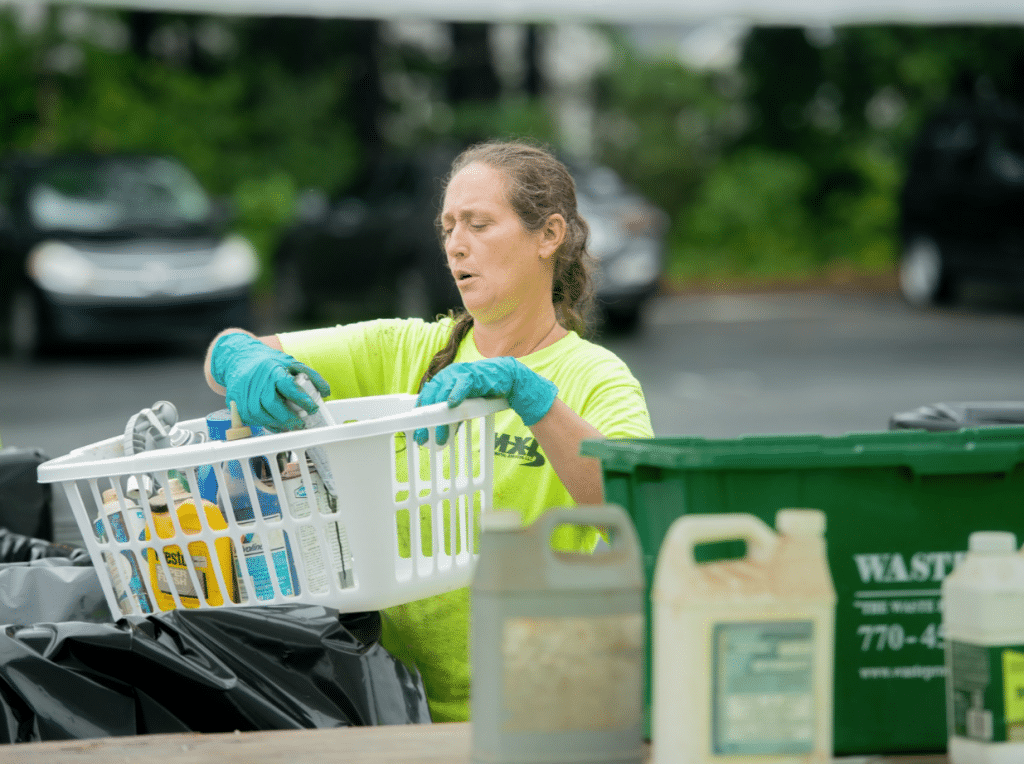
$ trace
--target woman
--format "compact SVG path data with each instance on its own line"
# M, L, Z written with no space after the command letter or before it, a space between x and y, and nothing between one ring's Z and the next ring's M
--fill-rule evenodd
M438 221L447 262L461 294L465 311L429 324L418 319L388 319L256 338L235 328L223 332L212 342L205 367L210 388L236 402L243 420L278 430L300 427L299 419L283 402L287 398L312 411L314 404L295 384L291 375L304 370L324 396L340 398L418 391L420 406L445 400L453 406L469 397L504 397L511 408L495 415L494 508L517 509L528 524L549 508L604 501L600 461L579 454L583 439L654 435L640 385L616 355L581 338L591 287L586 223L577 213L574 182L566 168L547 151L522 142L492 142L468 148L452 164ZM385 610L382 642L392 653L420 669L434 721L459 721L468 719L469 677L468 654L469 590L464 589ZM562 548L591 549L597 533L562 529L555 543ZM415 439L424 443L427 433L419 431Z

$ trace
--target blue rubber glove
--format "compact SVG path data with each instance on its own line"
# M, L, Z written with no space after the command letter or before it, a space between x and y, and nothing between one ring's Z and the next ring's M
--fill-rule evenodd
M225 397L229 407L234 400L243 423L259 425L274 432L299 429L303 426L302 420L286 403L286 398L311 413L315 413L318 407L311 397L296 383L294 375L305 372L322 396L330 395L330 387L320 374L288 354L269 347L256 338L242 333L231 333L219 338L211 352L210 368L213 379L226 388Z
M467 363L457 363L444 368L423 387L417 401L418 407L446 401L451 409L469 397L504 398L527 426L532 426L546 415L556 399L558 390L555 384L536 373L513 357L499 357ZM442 445L448 441L448 426L442 425L436 429L437 444ZM415 431L414 438L419 445L425 445L429 435L425 427Z

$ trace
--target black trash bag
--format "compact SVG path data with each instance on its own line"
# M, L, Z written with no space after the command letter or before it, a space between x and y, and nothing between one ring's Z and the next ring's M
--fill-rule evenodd
M991 402L940 403L923 406L908 412L896 413L890 419L889 426L890 430L905 429L922 429L930 431L945 431L969 428L1024 425L1024 402L999 401Z
M345 614L317 606L282 606L171 611L110 624L71 622L6 627L0 639L0 742L22 742L192 731L207 733L431 722L421 678L379 645L380 617L378 613Z
M65 557L72 565L81 566L88 566L92 564L89 554L84 548L69 544L56 543L46 539L37 538L14 532L7 528L0 526L0 563L30 562L47 558Z
M44 452L36 448L5 447L0 449L0 527L31 537L49 540L53 540L52 497L52 485L37 482L37 467L49 459Z

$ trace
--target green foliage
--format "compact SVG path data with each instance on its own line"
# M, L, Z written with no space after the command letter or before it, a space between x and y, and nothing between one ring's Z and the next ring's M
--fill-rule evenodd
M291 221L294 213L297 190L292 175L279 171L259 177L247 177L236 186L233 199L241 222L240 228L256 249L260 257L261 265L260 288L268 290L273 286L274 264L272 258L273 246L282 228Z
M37 92L32 74L34 70L36 57L31 43L23 35L19 34L11 14L0 14L0 91L3 95L0 99L0 146L29 146L33 140L38 127L37 118Z
M6 96L0 100L0 134L7 148L46 151L130 151L167 154L181 159L213 194L232 199L237 212L236 229L254 243L264 267L259 287L267 290L271 285L273 244L293 213L297 190L309 187L333 189L343 186L354 174L361 155L351 125L341 106L347 94L338 83L346 81L331 67L292 76L272 60L235 61L233 65L200 70L121 50L102 49L84 40L62 40L52 22L34 37L18 30L9 13L0 15L0 84ZM80 54L80 64L65 72L42 66L47 51L59 46L69 47Z
M468 102L452 106L452 123L445 135L432 134L434 139L450 137L464 143L494 138L529 138L548 143L557 143L557 129L546 106L539 102L524 98L507 98L495 103Z
M736 115L730 102L716 91L713 78L695 73L674 60L643 60L621 43L616 59L599 83L597 133L599 159L618 171L627 182L667 211L676 212L689 205L717 159L720 146L733 136Z
M928 114L944 100L966 72L979 77L980 90L1024 102L1024 35L1015 27L950 27L866 25L842 27L816 35L801 28L753 28L744 41L739 69L735 76L693 72L675 61L644 62L619 38L617 61L604 82L600 157L671 214L669 274L680 278L809 275L838 266L875 274L892 268L898 251L898 196L909 146Z
M681 225L674 227L670 241L674 257L670 265L670 275L683 278L712 274L723 276L770 276L789 273L806 273L818 265L813 244L813 224L803 202L812 181L812 172L804 162L787 154L759 148L749 148L725 157L702 186L693 204L687 211Z
M671 273L682 276L810 274L840 263L863 271L890 269L896 254L897 196L909 144L927 115L946 97L962 73L971 70L991 92L1024 102L1024 37L1018 27L936 27L905 25L845 26L817 36L801 28L757 27L747 36L737 71L696 72L676 59L642 56L621 33L608 29L615 55L593 86L595 155L670 215ZM99 44L100 36L71 31L61 5L49 5L40 28L26 32L11 9L0 9L0 138L5 149L167 152L182 159L214 194L234 200L238 229L252 239L264 264L263 289L270 286L273 243L291 217L300 189L339 190L357 175L365 156L391 148L495 136L536 138L558 147L561 138L548 101L508 93L495 102L445 103L443 95L451 63L403 44L377 50L378 21L217 18L237 44L236 50L186 59L137 53L127 45ZM165 22L190 31L195 44L202 18L161 16ZM88 13L124 23L128 14L93 10ZM389 101L375 89L382 78Z

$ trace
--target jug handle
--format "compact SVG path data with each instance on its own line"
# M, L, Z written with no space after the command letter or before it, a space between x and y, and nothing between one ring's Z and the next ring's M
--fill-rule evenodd
M724 541L741 540L747 542L747 557L762 562L767 561L771 557L779 537L768 525L753 515L742 513L728 513L718 515L685 515L673 522L663 543L677 549L685 549L688 553L688 562L692 565L697 566L694 551L699 544Z
M607 557L618 560L621 556L631 556L639 559L639 540L631 520L623 508L616 505L580 505L574 508L556 508L543 513L533 525L544 541L543 548L553 561L565 562L550 545L550 539L555 527L564 524L578 526L596 526L607 527L616 531L610 535L609 552L597 559ZM592 556L585 556L589 560L593 560Z

